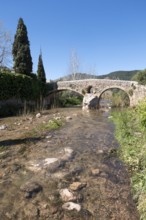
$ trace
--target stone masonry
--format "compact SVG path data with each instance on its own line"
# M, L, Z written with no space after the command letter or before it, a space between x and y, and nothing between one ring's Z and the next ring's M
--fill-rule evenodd
M83 102L83 106L85 106L85 99L87 101L89 96L90 102L89 100L90 103L92 99L96 100L97 104L97 108L98 107L99 101L101 96L105 91L113 88L117 88L122 90L126 92L129 97L130 102L130 106L136 106L140 100L142 100L145 96L146 98L146 86L140 85L138 85L138 83L134 81L115 80L103 79L87 79L83 80L65 81L58 81L57 84L57 91L62 90L71 90L83 95L84 97ZM88 107L88 103L87 104L86 102L87 107Z

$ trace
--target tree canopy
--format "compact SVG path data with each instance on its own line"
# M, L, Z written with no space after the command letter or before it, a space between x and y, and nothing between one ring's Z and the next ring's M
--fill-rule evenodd
M44 67L42 58L42 54L40 53L38 61L38 68L37 72L38 78L41 82L46 83L46 76Z
M133 78L133 80L139 81L137 82L142 85L146 85L146 69L139 71Z
M16 34L15 34L13 46L12 51L14 63L14 65L13 67L15 72L18 73L29 75L32 71L32 67L33 63L32 64L32 59L30 51L30 45L27 34L27 28L22 18L20 18L18 22Z

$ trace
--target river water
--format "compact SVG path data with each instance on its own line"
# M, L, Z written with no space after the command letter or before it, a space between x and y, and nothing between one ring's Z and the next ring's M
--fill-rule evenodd
M116 151L118 144L114 137L114 126L108 119L109 115L108 112L94 111L83 111L79 108L69 109L58 109L55 114L63 117L70 116L64 126L58 130L48 132L49 137L37 142L29 148L29 154L19 158L20 169L16 172L11 174L11 180L9 182L11 189L3 182L2 187L2 193L6 189L4 198L1 194L1 205L0 207L3 214L3 219L27 219L74 220L133 220L138 220L139 218L136 208L131 195L130 180L126 169L122 162L116 157ZM60 193L62 189L69 189L72 183L83 183L83 186L73 191L75 196L74 199L66 200L60 199ZM40 184L44 191L34 190L37 194L33 195L33 198L29 198L28 193L31 193L24 184L32 181ZM44 166L42 161L46 158L60 158L60 165L51 166L51 169ZM80 210L65 210L63 204L70 201L80 206ZM27 196L22 196L20 189L27 192ZM65 153L69 148L71 155ZM6 203L6 199L9 200L9 207ZM18 163L18 159L15 157L15 163ZM34 163L39 160L40 165ZM13 212L8 213L8 206L11 211ZM7 210L7 218L6 217L4 211ZM14 202L10 205L12 198ZM28 188L33 188L31 184ZM42 167L39 171L39 165ZM31 168L34 164L34 169ZM13 214L15 208L15 214Z
M82 207L90 213L86 218L86 219L105 220L134 220L139 219L135 206L131 196L130 189L130 182L128 174L123 164L117 157L114 150L118 148L118 144L114 137L114 125L108 120L109 114L108 112L94 111L84 111L75 109L75 113L78 115L73 120L69 122L67 126L60 130L58 138L63 137L63 145L69 147L73 149L75 153L73 160L68 164L68 169L73 169L74 166L82 170L79 175L74 178L79 181L83 181L87 182L87 187L83 191L83 196ZM85 215L80 219L85 219ZM66 138L64 141L64 136Z

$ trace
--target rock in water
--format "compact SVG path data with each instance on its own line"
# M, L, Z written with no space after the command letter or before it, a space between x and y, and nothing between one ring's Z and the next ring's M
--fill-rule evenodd
M86 186L86 183L76 182L72 182L74 183L70 184L70 189L74 191L75 191L79 190Z
M74 210L74 209L79 212L81 210L81 206L79 204L71 202L69 202L65 203L62 207L63 209L70 210Z
M36 116L36 118L40 118L41 117L41 113L37 113Z
M66 189L61 189L60 191L60 195L62 200L67 202L68 201L75 201L76 199L76 195L75 197L71 191L68 190L70 189L64 188Z
M24 192L25 192L25 196L26 198L30 198L35 194L41 191L42 191L42 186L39 184L35 182L28 182L26 183L20 187L20 190Z
M7 129L7 125L3 124L5 125L1 125L0 127L0 130L6 130Z

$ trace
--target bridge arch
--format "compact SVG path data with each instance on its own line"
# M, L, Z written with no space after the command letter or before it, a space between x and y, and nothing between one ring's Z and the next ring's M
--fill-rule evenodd
M76 96L77 96L77 99L75 100L80 100L81 103L84 95L81 93L73 89L67 88L64 89L55 89L51 91L47 94L46 99L47 106L48 108L55 107L62 107L60 106L64 107L64 104L67 103L68 103L68 105L70 105L72 104L69 104L69 103L73 102L74 104L73 105L77 105L75 103L78 102L73 99L72 98ZM61 92L66 92L64 91L73 92L72 94L69 93L65 94L61 94Z
M100 104L101 98L104 93L109 90L117 89L124 92L128 98L129 102L129 105L130 107L131 97L128 92L129 91L125 90L125 88L118 86L110 86L105 88L98 94L98 107Z

